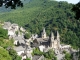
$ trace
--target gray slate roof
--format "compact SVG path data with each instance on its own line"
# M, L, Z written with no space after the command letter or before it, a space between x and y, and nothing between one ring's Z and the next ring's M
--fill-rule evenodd
M14 50L17 52L26 50L25 49L25 47L19 46L18 47L14 47Z
M32 59L33 60L44 60L44 56L42 55L43 56L34 55Z
M38 39L34 40L32 45L30 46L35 47L39 47L41 45L45 45L47 48L49 45L49 38L44 38L46 39L40 38L36 38Z
M39 42L46 42L50 39L48 38L44 38L46 39L40 38L35 39Z
M17 36L12 38L16 41L16 40L20 41L18 42L21 43L25 44L24 37L22 36Z
M8 29L11 25L11 23L9 22L4 22L4 26L3 27L4 29Z
M37 60L42 56L34 55L32 59L33 60Z

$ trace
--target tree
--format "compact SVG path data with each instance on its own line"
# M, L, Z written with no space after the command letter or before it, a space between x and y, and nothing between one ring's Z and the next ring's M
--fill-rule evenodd
M34 50L33 48L33 52L32 55L42 55L44 53L40 51L39 48L35 48Z
M80 2L77 3L77 4L73 6L72 11L74 11L76 15L76 17L74 18L79 19L80 17Z
M64 49L63 52L65 55L67 53Z
M0 28L0 37L4 38L4 39L8 38L8 34L7 36L8 32L8 31L2 28Z
M32 60L29 58L25 59L28 60Z
M54 55L54 51L52 49L48 51L49 52L44 53L44 57L49 58L47 59L52 59L57 60L57 59Z
M12 60L10 55L9 55L8 51L1 47L0 48L0 60Z
M0 38L0 45L1 47L6 48L10 46L12 47L14 44L13 45L13 40L11 40Z
M9 51L9 54L12 58L12 60L21 60L21 57L17 55L16 51L12 49L7 50Z
M71 54L67 53L65 55L65 60L72 60Z
M74 11L76 15L76 19L80 19L80 2L77 3L77 4L73 6L72 11ZM80 47L80 43L80 42L79 40L78 46ZM79 33L78 31L77 35ZM79 47L79 51L80 51L80 49ZM80 54L79 52L79 56L80 56ZM80 24L80 21L79 22Z
M30 37L30 33L25 33L24 37L25 39L29 39Z

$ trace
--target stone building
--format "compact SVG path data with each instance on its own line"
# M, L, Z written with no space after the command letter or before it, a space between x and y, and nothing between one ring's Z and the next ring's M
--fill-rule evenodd
M19 30L19 28L18 24L13 23L12 25L10 22L4 22L3 29L4 29L8 30L8 34L9 38L11 38L15 36L16 35L15 32Z
M49 37L50 39L50 47L54 49L59 49L60 47L60 36L58 32L57 30L57 33L56 40L54 35L52 31L51 33L51 36Z
M71 48L71 47L72 46L68 45L63 44L65 45L61 44L60 43L60 36L58 31L56 31L56 37L52 31L50 34L50 36L47 36L46 33L45 28L44 28L41 34L41 37L38 37L34 39L31 45L31 47L39 47L39 48L42 52L46 52L50 49L53 49L54 50L56 54L60 53L60 51L64 51L63 50Z
M33 40L33 42L32 46L34 47L45 46L45 48L48 48L49 47L53 49L59 49L61 45L60 44L60 36L58 31L56 32L57 36L54 36L53 32L51 32L50 36L46 36L46 33L45 28L44 28L40 38L35 38L35 40ZM55 37L56 37L56 38L55 39Z
M48 38L46 36L46 32L44 27L41 37L44 38Z

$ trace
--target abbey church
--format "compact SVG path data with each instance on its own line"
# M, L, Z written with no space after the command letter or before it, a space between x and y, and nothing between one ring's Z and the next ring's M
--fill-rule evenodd
M61 45L60 44L60 36L57 30L56 35L57 35L55 39L55 37L53 33L54 32L51 32L49 38L46 33L45 28L44 28L41 34L41 37L39 38L35 38L34 40L34 38L33 36L34 41L33 39L33 46L36 47L37 45L37 47L41 45L45 46L47 49L49 47L53 49L59 49Z

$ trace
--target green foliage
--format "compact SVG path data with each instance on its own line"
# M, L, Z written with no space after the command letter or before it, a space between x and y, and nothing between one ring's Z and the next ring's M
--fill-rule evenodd
M13 45L13 40L11 40L0 38L0 46L4 48L6 48L10 46L12 47Z
M8 38L8 34L7 36L8 32L8 31L2 28L0 28L0 37L5 39Z
M40 51L39 48L35 48L33 51L32 55L34 56L35 55L44 55L44 57L52 60L52 59L56 60L58 59L54 56L54 52L51 48L48 52L45 53Z
M67 53L65 55L65 60L72 60L72 58L71 54Z
M10 49L9 52L9 54L12 58L12 60L21 60L21 57L17 55L16 51L15 51L12 49Z
M29 39L30 37L30 33L25 33L24 37L25 39Z
M40 51L39 48L35 48L34 50L33 48L33 52L32 55L42 55L44 53Z
M18 31L14 32L17 34L15 35L18 35Z
M52 59L57 60L57 59L54 55L54 51L52 49L50 50L46 53L44 53L44 57L49 58L47 59Z
M12 60L8 52L9 51L7 51L3 48L0 47L0 60Z
M75 19L76 17L76 19L80 19L80 14L79 16L80 12L80 2L77 3L77 4L73 6L72 11L74 11L76 15Z
M8 47L13 47L13 40L7 40L7 39L0 38L0 45L1 47L0 48L2 47L5 48L5 49L3 49L3 51L1 49L0 52L2 52L2 53L0 53L1 55L0 55L0 58L1 60L21 60L21 57L17 55L16 51L14 51L13 49L10 49L10 50L9 49L7 53L5 53L5 50L6 48L8 48ZM7 59L6 57L7 57L9 54L10 58ZM3 56L2 53L5 55ZM5 58L3 59L2 56ZM8 54L8 55L7 54ZM7 55L7 56L6 55ZM2 58L2 59L1 58ZM5 59L6 58L6 59ZM10 59L11 58L11 59Z
M8 51L4 50L7 49L9 47L13 47L13 40L9 40L7 35L7 33L8 35L7 30L5 30L1 28L0 29L0 60L21 60L21 57L17 55L16 51L15 51L12 49L11 49Z
M73 48L76 48L77 49L79 45L78 46L79 42L79 39L74 32L70 30L71 31L68 30L64 36L63 42L69 44L71 44ZM67 40L64 40L65 39ZM77 42L76 43L76 41L77 41Z
M67 53L64 49L63 52L65 55Z
M28 60L32 60L29 58L25 59Z

